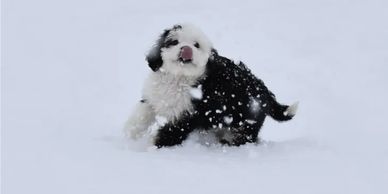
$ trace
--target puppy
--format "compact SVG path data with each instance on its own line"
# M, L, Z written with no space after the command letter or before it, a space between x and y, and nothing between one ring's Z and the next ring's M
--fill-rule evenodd
M148 64L152 71L145 83L143 91L143 98L126 124L125 130L128 136L134 139L144 136L148 132L152 134L152 142L156 147L172 146L180 144L195 130L213 131L221 144L237 146L258 141L258 134L267 115L278 121L286 121L292 119L297 109L297 104L289 106L280 104L276 101L274 94L270 92L261 80L256 77L242 62L235 62L218 54L206 36L198 29L191 25L184 24L175 26L164 31L154 46L146 57Z

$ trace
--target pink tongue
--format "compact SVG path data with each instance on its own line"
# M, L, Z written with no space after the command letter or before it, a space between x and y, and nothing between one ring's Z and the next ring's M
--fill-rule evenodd
M191 60L193 55L192 49L188 46L185 46L181 48L180 57L184 60Z

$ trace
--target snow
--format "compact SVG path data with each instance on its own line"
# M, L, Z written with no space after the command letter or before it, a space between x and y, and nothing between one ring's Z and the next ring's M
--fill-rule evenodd
M247 123L251 124L255 124L257 122L254 120L246 120Z
M250 100L250 107L252 108L250 108L253 113L256 112L258 112L260 109L260 102L259 104L258 99L252 98ZM265 107L264 104L263 107Z
M147 135L152 138L149 139L151 139L156 136L157 132L158 134L158 129L164 126L168 122L167 118L164 117L159 115L156 115L155 118L156 121L148 127L146 135Z
M388 54L388 2L381 0L360 1L309 0L244 1L180 1L80 0L56 1L34 0L2 1L1 134L1 192L5 194L34 193L46 194L129 193L304 193L353 193L388 193L388 127L386 123L388 103ZM276 95L279 101L285 103L300 102L298 111L292 122L278 123L267 117L260 135L262 142L258 145L249 145L238 147L225 147L201 142L202 138L191 137L183 146L165 149L151 148L146 140L130 141L124 139L122 128L129 114L141 98L142 84L150 70L143 58L163 29L178 22L188 22L198 25L207 35L221 55L243 61Z
M282 113L286 116L288 115L292 116L296 115L299 103L300 102L297 102L293 104L288 107L287 110Z
M201 100L203 96L202 87L200 84L199 86L195 88L191 88L189 91L191 95L194 99L198 99Z
M225 116L224 118L224 122L229 125L230 124L233 122L233 117L231 116Z

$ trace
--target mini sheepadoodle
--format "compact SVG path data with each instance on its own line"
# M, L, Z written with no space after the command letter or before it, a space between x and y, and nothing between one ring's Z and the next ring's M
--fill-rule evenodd
M125 129L127 136L136 139L148 133L152 134L152 142L156 147L172 146L180 144L187 138L190 133L196 130L213 131L220 143L235 146L258 141L258 134L267 115L278 121L286 121L292 119L297 109L297 104L289 106L280 104L276 101L274 94L269 91L262 81L255 76L242 62L235 62L218 54L206 36L194 26L185 24L186 25L176 25L164 31L154 46L146 57L148 64L152 71L145 83L142 97L137 108L127 122Z

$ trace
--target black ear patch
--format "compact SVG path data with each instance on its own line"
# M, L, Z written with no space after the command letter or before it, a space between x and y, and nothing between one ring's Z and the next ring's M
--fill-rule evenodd
M163 61L161 55L161 49L167 37L170 32L170 30L165 30L160 36L156 43L149 52L146 57L146 59L150 68L155 72L159 70L163 64Z
M218 55L218 51L216 49L212 48L211 51L210 58L209 56L209 61L213 61Z
M146 59L148 62L149 67L155 72L159 70L163 63L163 61L160 54L160 48L153 48L150 52L157 52L159 53L154 53L150 54L150 53L146 56ZM152 51L153 50L155 51Z

